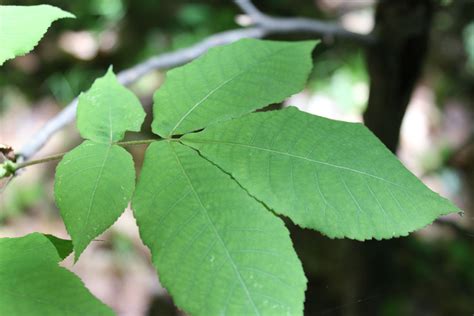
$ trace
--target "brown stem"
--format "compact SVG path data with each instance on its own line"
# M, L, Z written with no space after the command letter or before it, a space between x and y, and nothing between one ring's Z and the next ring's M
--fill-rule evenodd
M15 171L26 167L34 165L62 159L62 157L67 153L58 153L60 154L56 154L38 159L34 160L31 160L23 162L16 164L16 166ZM144 145L149 144L156 141L166 140L170 140L168 139L148 139L144 140L140 140L128 141L116 142L115 145L124 146Z

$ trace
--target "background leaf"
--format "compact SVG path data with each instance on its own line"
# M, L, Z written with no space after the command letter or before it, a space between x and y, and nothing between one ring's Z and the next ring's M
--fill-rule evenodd
M0 6L0 66L7 60L14 58L16 56L24 55L33 49L46 32L53 21L64 18L74 18L72 14L55 7L47 5L29 6Z
M0 314L13 316L36 315L82 315L113 315L112 309L102 303L89 292L79 278L69 271L57 265L60 260L55 248L48 238L38 233L34 233L20 238L0 238Z
M273 215L244 191L228 176L189 148L177 143L159 142L151 145L147 151L143 168L133 201L133 206L142 239L152 252L153 262L157 269L162 283L170 292L177 306L194 315L291 315L302 314L306 281L301 265L292 246L289 234L282 221Z
M134 165L131 155L124 149L116 145L99 144L91 141L86 141L65 155L57 167L55 181L55 198L68 232L72 238L76 261L89 243L113 224L125 209L132 196L135 184L135 172Z
M155 94L154 99L154 119L152 126L154 133L164 137L176 134L181 134L203 128L213 123L240 116L272 103L280 102L289 96L303 89L312 65L311 53L316 43L315 41L297 42L279 42L250 39L243 39L232 44L211 49L207 54L184 66L169 71L165 82Z
M279 213L289 217L300 226L316 229L331 237L347 237L360 240L390 238L407 234L430 223L438 216L459 211L453 204L430 190L404 167L367 128L360 124L335 121L305 113L291 107L284 110L253 114L207 129L200 133L187 135L183 138L185 143L196 148L206 157L231 174L251 194Z
M139 131L145 117L145 113L137 97L130 91L118 82L111 68L110 67L105 76L96 80L88 92L80 94L77 112L77 126L82 137L88 139L98 142L105 143L112 143L123 139L125 131Z

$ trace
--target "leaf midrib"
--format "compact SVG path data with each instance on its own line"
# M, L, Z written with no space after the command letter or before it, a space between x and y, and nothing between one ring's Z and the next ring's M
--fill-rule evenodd
M263 61L266 62L266 59L270 58L285 50L291 47L285 46L261 58L256 59L254 62L248 65L243 69L238 72L228 79L220 83L188 110L185 114L176 124L170 132L168 136L173 135L176 130L187 117L201 104L211 97L214 93L227 84L246 72L257 64Z
M113 131L112 114L112 109L110 103L108 103L108 110L109 128L109 143L112 143L113 141Z
M83 236L84 231L88 225L93 204L94 204L95 196L97 191L98 185L102 177L103 172L107 161L109 156L112 145L109 145L107 149L106 153L95 182L90 201L89 205L85 222L83 226L82 227L81 232L78 236Z
M272 149L254 146L246 144L231 142L202 140L192 139L187 139L184 141L190 142L208 144L214 144L231 145L263 151L264 151L289 157L307 161L312 163L319 164L324 166L347 171L363 175L364 176L370 177L397 187L411 193L410 189L397 183L391 181L369 173L359 170L347 167L326 162L318 160L313 159L306 157ZM418 193L423 194L429 195L426 193Z
M240 283L244 289L248 298L251 303L256 315L261 315L257 308L255 303L251 296L248 288L244 281L242 276L240 272L237 268L237 266L232 257L224 242L221 237L208 213L208 212L193 185L191 180L185 170L172 144L168 143L182 172L186 178L189 185L193 193L197 199L205 215L207 220L222 246L228 259L231 264L234 271L238 277Z

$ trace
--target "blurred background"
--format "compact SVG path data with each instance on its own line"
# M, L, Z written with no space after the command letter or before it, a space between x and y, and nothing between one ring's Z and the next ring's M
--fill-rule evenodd
M348 240L331 240L317 233L290 226L294 243L309 280L305 306L305 315L472 315L474 311L474 0L262 0L255 4L265 13L286 17L300 16L336 22L353 32L377 34L378 41L370 47L345 39L326 37L314 53L314 70L305 90L291 98L283 105L292 104L308 112L340 120L365 122L392 151L396 152L404 164L434 190L453 201L465 211L463 216L452 215L407 237L386 241L359 242ZM0 70L0 143L7 144L18 150L37 130L81 92L88 89L96 77L102 76L110 64L116 72L130 67L151 56L189 46L214 33L238 27L245 19L232 1L136 0L92 0L88 1L40 0L4 1L4 5L52 4L75 14L77 19L56 22L33 53L6 63ZM61 264L79 275L93 294L112 307L120 315L181 315L159 282L151 263L149 251L142 243L131 211L127 210L115 225L89 247L75 266L70 257ZM31 167L8 184L0 183L0 237L14 237L37 231L68 238L52 195L55 162ZM76 127L72 124L55 135L35 157L67 151L81 142ZM144 77L130 87L140 98L151 121L152 94L165 79L165 72L156 71ZM140 169L145 146L129 147ZM289 40L313 38L309 33L271 38ZM128 135L129 139L150 137L146 128L141 135Z

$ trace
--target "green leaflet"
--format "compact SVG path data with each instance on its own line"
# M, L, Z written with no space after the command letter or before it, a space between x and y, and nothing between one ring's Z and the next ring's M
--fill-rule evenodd
M135 172L134 165L131 155L122 148L116 145L101 144L90 141L86 141L65 155L57 167L55 179L55 198L68 232L72 238L76 260L91 241L112 225L125 209L133 193L135 182Z
M175 142L164 141L151 144L147 151L142 171L132 203L142 239L151 250L154 264L158 271L161 282L170 292L176 305L193 315L302 315L306 281L301 265L292 246L288 232L281 221L248 195L237 183L216 167L201 157L193 150Z
M453 204L430 190L401 164L372 133L362 125L335 121L311 115L291 107L284 110L253 114L209 128L200 133L187 135L182 139L184 143L198 149L200 153L229 173L251 194L279 213L287 216L300 226L315 229L331 237L347 237L360 240L388 238L405 235L432 222L438 216L459 211Z
M272 103L280 102L289 96L303 89L312 65L311 53L316 43L315 41L297 42L283 42L265 41L250 39L243 39L232 44L211 49L207 54L184 66L169 71L165 83L156 93L154 97L154 120L152 124L153 132L163 137L189 132L203 128L211 124L240 116Z
M64 18L74 18L74 15L52 6L47 5L29 6L0 6L0 66L6 61L15 57L26 54L35 47L46 32L50 25L56 20Z
M125 131L139 131L145 117L145 113L138 99L134 94L119 83L111 68L110 67L105 76L96 80L90 90L85 93L82 93L79 97L77 113L77 126L83 138L102 143L112 143L123 139Z
M48 315L52 316L73 315L113 315L112 310L97 299L86 289L80 279L72 273L58 265L60 258L55 248L48 238L38 233L34 233L20 238L0 238L0 315L18 316L31 315Z
M135 184L135 172L134 165L131 155L122 148L113 144L123 138L125 131L139 131L145 116L143 109L138 99L134 94L119 83L110 68L105 76L96 80L90 90L79 97L77 116L77 126L82 136L89 139L64 156L57 168L55 180L55 198L68 231L72 238L76 260L91 241L113 224L125 209L133 193Z

